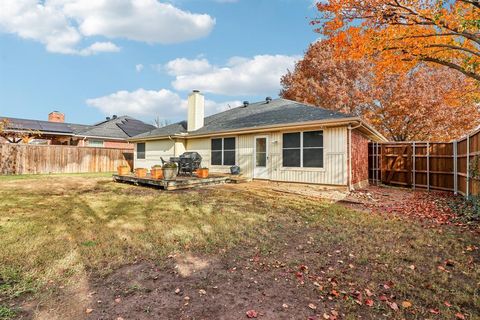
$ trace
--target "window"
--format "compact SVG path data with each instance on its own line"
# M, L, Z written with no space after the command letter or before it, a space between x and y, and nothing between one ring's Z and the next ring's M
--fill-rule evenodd
M91 147L104 147L104 141L102 140L88 140L88 146Z
M211 139L211 165L235 165L235 158L236 142L235 138L220 138L216 139Z
M283 135L283 167L301 167L301 133L288 133Z
M137 159L145 159L145 143L137 143L136 145Z
M283 167L304 167L323 168L323 131L311 131L307 132L303 132L287 133L283 134Z

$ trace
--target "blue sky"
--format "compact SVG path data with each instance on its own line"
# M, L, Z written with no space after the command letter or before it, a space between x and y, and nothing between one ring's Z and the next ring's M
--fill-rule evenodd
M186 113L185 100L192 89L199 89L205 93L207 113L214 113L245 100L253 101L278 96L280 75L293 66L295 62L318 36L308 21L316 15L311 0L179 0L171 1L145 0L106 0L93 2L88 0L3 0L0 5L0 116L45 119L51 110L64 111L68 122L93 123L113 114L128 114L151 123L156 116L173 121L183 119Z

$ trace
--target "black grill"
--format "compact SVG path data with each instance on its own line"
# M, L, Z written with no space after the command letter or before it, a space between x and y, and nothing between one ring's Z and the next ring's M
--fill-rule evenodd
M198 152L186 152L173 160L178 163L179 169L179 173L182 174L188 174L192 175L194 171L196 171L201 165L202 158ZM173 161L172 157L170 160Z

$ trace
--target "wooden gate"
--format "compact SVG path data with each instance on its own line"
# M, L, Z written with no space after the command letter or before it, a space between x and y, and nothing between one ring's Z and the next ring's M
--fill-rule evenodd
M450 191L455 191L455 159L453 147L453 143L408 142L401 142L399 143L386 143L380 144L374 143L370 144L370 152L369 157L371 158L370 179L373 183L400 186L405 187L430 189Z
M456 141L444 143L440 142L413 142L369 143L369 179L371 184L385 184L405 187L452 191L467 197L480 195L480 179L479 175L480 169L480 129Z

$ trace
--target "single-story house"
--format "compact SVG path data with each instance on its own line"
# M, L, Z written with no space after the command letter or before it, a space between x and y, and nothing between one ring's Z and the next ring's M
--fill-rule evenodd
M0 142L7 143L18 143L80 146L133 149L133 144L127 141L127 139L136 135L152 130L156 127L128 116L116 116L108 117L102 121L92 125L87 125L71 123L66 123L64 114L57 111L52 111L48 116L48 121L4 117L0 117L0 121L5 121L6 125L4 130L0 135Z
M242 105L204 118L204 96L196 89L188 97L188 115L187 120L143 133L128 140L135 143L134 156L134 168L147 168L160 163L160 158L168 159L181 154L186 151L196 151L203 157L202 166L209 168L211 172L228 173L231 166L238 165L244 177L255 179L352 187L368 183L368 141L387 141L384 137L361 118L290 100L268 98L264 101L253 103L246 102Z

